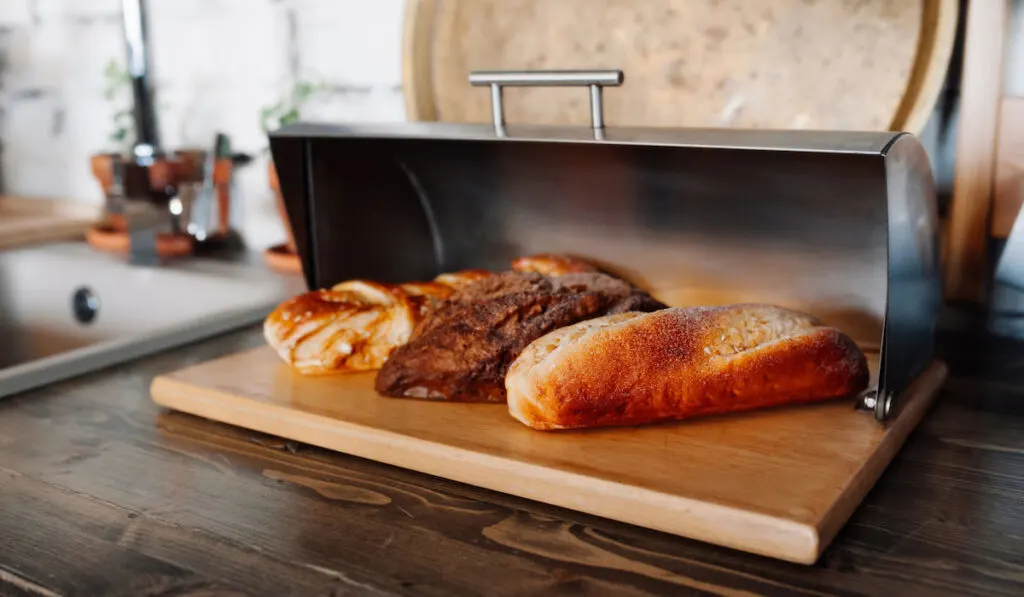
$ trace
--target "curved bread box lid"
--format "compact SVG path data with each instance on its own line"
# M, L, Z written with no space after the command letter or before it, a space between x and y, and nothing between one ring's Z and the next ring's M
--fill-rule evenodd
M410 3L407 25L405 82L411 119L462 122L490 122L488 90L469 86L467 78L469 71L621 68L627 77L624 86L605 91L606 122L610 126L664 126L857 130L886 130L907 125L922 126L920 102L928 113L942 84L957 13L946 0L867 0L856 2L825 0L651 0L640 2L615 0L421 0ZM503 92L508 123L588 125L588 98L584 89L510 88Z

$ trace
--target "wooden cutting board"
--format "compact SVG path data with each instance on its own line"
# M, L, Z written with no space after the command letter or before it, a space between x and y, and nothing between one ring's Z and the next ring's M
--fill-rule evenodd
M625 73L625 85L605 93L605 113L608 126L659 126L866 130L905 130L921 133L942 87L955 38L958 0L755 0L407 0L402 83L409 119L490 123L490 96L486 89L471 88L466 80L470 70L519 70L621 68ZM586 92L578 89L511 88L504 92L507 119L511 123L587 125L589 116Z
M101 211L98 206L68 201L17 197L13 196L0 196L0 249L9 248L34 243L82 238L89 227L100 218Z
M866 494L933 401L946 373L945 365L936 362L909 391L898 416L885 427L846 400L643 427L565 432L540 432L526 428L508 415L505 405L449 403L386 398L373 391L374 373L307 378L293 373L267 346L156 377L150 391L155 402L168 408L353 455L616 520L755 553L806 564L814 563Z

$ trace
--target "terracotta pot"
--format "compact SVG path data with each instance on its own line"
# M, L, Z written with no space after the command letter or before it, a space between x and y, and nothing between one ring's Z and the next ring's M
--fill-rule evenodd
M270 247L264 251L264 260L268 267L278 272L290 274L302 274L302 269L287 212L283 199L275 166L272 160L268 162L268 182L275 196L275 202L278 213L286 234L286 243Z
M92 173L99 184L102 191L105 196L109 194L109 190L113 180L113 166L112 162L113 158L113 154L95 154L90 157L90 165ZM104 222L99 225L104 229L122 231L126 230L126 225L124 217L119 214L108 214L104 216Z
M285 244L279 244L265 250L263 255L266 265L272 269L281 273L294 274L302 274L302 265L296 253L290 251Z
M290 224L289 218L280 187L277 172L272 160L268 162L268 179L269 185L274 193L277 210L286 234L286 246L289 252L297 254L297 250Z
M197 149L184 149L174 150L173 159L176 165L176 171L180 177L179 180L191 182L200 182L202 178L202 170L205 160L206 150L195 148Z
M112 182L112 166L111 161L113 157L109 154L95 154L90 157L90 164L93 175L98 181L103 192L106 194Z
M184 182L200 182L202 178L201 173L206 153L200 149L181 149L156 162L149 171L151 190L161 191L169 186L176 186ZM214 183L217 195L219 218L214 236L221 236L229 234L231 196L230 184L233 171L233 163L231 158L221 158L216 161L214 168ZM108 194L113 178L113 153L90 155L91 171L103 190L104 194ZM108 213L106 225L118 230L124 230L125 226L123 216Z
M86 232L86 239L90 246L101 251L117 253L127 253L130 248L130 240L126 231L107 224L94 226ZM193 252L194 244L191 236L184 234L176 234L158 233L156 241L157 254L163 258L169 258L186 256Z
M157 161L150 167L149 174L151 190L162 190L168 186L176 184L182 179L182 163L176 158L164 158ZM104 193L108 193L113 180L113 154L95 154L90 157L90 164L93 175L99 183Z

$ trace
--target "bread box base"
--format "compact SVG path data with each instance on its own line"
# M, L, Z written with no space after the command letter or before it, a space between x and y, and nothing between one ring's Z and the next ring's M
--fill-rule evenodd
M550 504L732 548L799 563L812 564L847 520L931 405L947 373L944 364L934 362L904 395L898 415L883 427L869 413L855 410L850 401L837 401L643 427L565 432L533 432L510 417L504 405L448 403L384 398L373 392L373 373L313 378L295 375L268 347L260 348L197 365L155 379L150 393L157 404L198 416Z

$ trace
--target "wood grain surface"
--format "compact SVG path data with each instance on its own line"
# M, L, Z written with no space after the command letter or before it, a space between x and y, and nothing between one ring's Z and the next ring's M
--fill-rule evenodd
M630 428L547 433L531 430L512 419L504 405L458 403L384 398L373 390L374 373L313 377L297 375L267 346L156 377L152 387L152 398L162 406L302 442L621 521L796 562L813 563L928 408L945 375L944 366L936 364L907 395L901 415L885 428L846 401L699 419L681 423Z
M463 122L490 122L489 94L466 83L469 71L480 69L532 70L586 68L622 68L626 74L626 84L604 94L608 126L702 126L879 130L921 130L939 93L953 44L958 9L955 0L871 0L864 2L773 0L753 3L740 0L658 0L639 3L620 0L484 0L462 1L412 0L407 3L403 77L409 119ZM506 116L510 123L586 125L589 117L586 93L578 89L518 88L505 91Z
M925 0L922 9L921 34L919 38L913 67L910 74L907 88L889 129L908 131L917 135L921 135L932 116L937 101L947 77L951 57L956 39L957 25L960 14L959 0Z
M1020 558L1024 545L1024 345L970 334L944 333L938 351L951 364L951 377L934 407L815 566L795 565L582 514L158 408L146 396L153 376L263 344L258 328L251 328L0 401L0 595L150 595L154 596L267 595L836 595L1011 596L1024 592Z
M1000 106L1003 90L1003 57L1008 24L1009 0L992 0L988 2L972 2L967 10L956 148L953 195L950 207L948 233L946 237L944 282L946 297L956 300L978 302L985 296L989 258L987 249L990 226Z
M102 215L98 206L67 201L18 197L14 196L0 196L0 249L14 247L33 243L48 242L84 237L85 233Z

